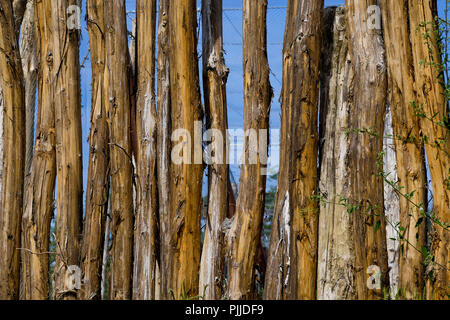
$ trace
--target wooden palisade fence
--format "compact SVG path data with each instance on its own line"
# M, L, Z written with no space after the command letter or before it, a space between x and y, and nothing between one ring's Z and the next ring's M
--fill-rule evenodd
M81 0L1 0L0 9L0 223L0 299L110 299L114 300L205 299L275 299L280 300L349 299L450 299L449 251L450 247L450 162L448 61L438 28L449 28L449 21L437 18L437 1L346 0L345 6L328 8L320 0L287 0L286 22L282 55L281 132L280 164L267 259L261 241L265 211L270 109L273 97L267 46L267 0L243 0L243 117L245 134L238 196L235 204L230 185L227 96L228 67L225 62L222 15L224 0L201 0L201 11L196 0L136 0L136 20L130 33L125 0L86 0L86 16L92 72L91 109L86 194L83 200L80 52L81 32ZM198 20L201 24L201 70L199 65ZM202 200L203 180L207 181L208 196ZM264 289L258 293L257 276Z

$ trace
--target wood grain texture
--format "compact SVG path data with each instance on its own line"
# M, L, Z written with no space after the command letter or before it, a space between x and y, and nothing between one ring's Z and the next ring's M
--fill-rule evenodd
M156 267L159 256L158 246L159 242L158 225L159 217L157 203L158 196L156 171L157 145L157 120L155 94L155 52L156 44L155 40L156 26L156 0L138 0L137 5L136 69L137 83L136 124L137 144L136 167L137 174L136 181L136 216L134 246L133 299L146 300L155 299L156 275Z
M169 234L170 239L164 255L168 255L169 278L162 290L165 296L171 290L176 299L185 296L194 297L198 295L200 256L200 223L202 200L201 196L203 169L203 163L197 164L194 160L203 154L195 144L188 145L188 153L183 155L184 161L180 164L172 163L170 167L170 207L168 213L170 221ZM169 41L171 50L168 51L170 67L171 123L172 131L182 129L189 133L192 142L196 134L195 129L195 122L203 119L200 97L199 78L197 48L197 9L195 0L176 0L170 2L169 11ZM172 141L172 148L180 142ZM188 154L192 155L190 160Z
M129 71L129 58L125 0L104 1L106 32L105 30L106 44L106 66L108 74L109 145L110 163L111 211L111 246L110 251L111 263L109 287L110 300L127 300L131 298L132 292L132 272L134 212L133 199L133 180L131 125L131 111Z
M240 186L240 192L238 197L235 216L227 241L229 246L228 253L229 272L228 287L228 298L234 300L255 299L255 266L262 226L264 211L266 179L265 173L266 165L262 162L263 157L267 157L267 149L262 150L255 145L249 143L250 137L246 135L244 142L243 156L245 162L241 165ZM243 0L243 59L244 81L244 130L254 129L256 133L256 138L258 142L268 141L269 117L271 101L273 94L269 79L269 68L267 54L266 22L267 0ZM256 158L256 163L250 164L252 158ZM256 156L256 149L260 153ZM257 142L253 138L253 143Z
M375 0L364 1L352 0L346 0L346 16L350 58L355 67L353 93L352 97L353 107L349 122L350 151L351 155L348 164L352 171L347 180L350 186L349 204L356 207L351 216L355 261L354 266L356 299L380 299L383 295L383 288L388 286L387 252L386 247L383 189L383 181L378 175L380 169L378 165L383 145L382 132L383 134L387 95L387 69L385 59L385 52L381 29L372 26L369 22L369 7L379 3ZM372 289L367 286L371 265L380 270L380 289Z
M1 146L0 197L0 250L2 257L0 264L0 300L19 299L19 279L21 236L20 237L23 202L23 190L25 155L25 140L21 131L25 124L25 94L23 82L23 73L17 38L14 27L13 3L9 0L0 2L0 60L2 96L1 123L0 138L2 142Z
M203 84L207 129L211 135L208 139L211 139L207 150L210 157L208 169L208 208L202 252L200 270L200 291L205 293L205 299L220 299L224 296L225 272L225 248L224 233L222 229L223 223L228 213L228 185L229 169L227 163L227 139L226 131L228 127L226 96L226 84L229 71L225 64L223 47L222 0L202 0L202 28L203 44L202 48L203 68Z
M319 68L322 28L323 1L289 1L283 51L283 86L281 98L282 113L280 170L268 263L268 272L266 278L265 299L294 299L311 300L315 298L317 264L318 204L311 197L317 193L317 165L318 135L317 124L319 97Z
M80 261L83 277L82 285L78 298L86 300L101 299L101 276L103 257L104 238L107 210L109 201L109 150L108 109L109 105L108 98L108 76L106 66L106 44L104 35L105 29L105 22L103 1L95 0L87 0L87 19L92 67L91 125L89 139L90 149L86 196L86 205L82 240Z

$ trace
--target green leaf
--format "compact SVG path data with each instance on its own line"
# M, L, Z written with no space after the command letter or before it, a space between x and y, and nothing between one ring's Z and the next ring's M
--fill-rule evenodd
M378 220L375 226L375 233L378 231L381 225L381 222L379 221Z

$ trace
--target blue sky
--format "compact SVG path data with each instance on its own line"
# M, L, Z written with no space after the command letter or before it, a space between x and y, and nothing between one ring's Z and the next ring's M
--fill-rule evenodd
M230 69L230 73L227 86L229 128L243 128L243 83L242 60L242 11L238 10L242 7L242 0L223 0L224 12L223 16L224 32L224 44L226 64ZM269 0L267 20L268 44L268 54L271 73L271 83L274 90L274 97L271 110L270 125L272 129L280 129L280 112L279 97L281 88L282 68L282 46L285 24L285 8L278 8L287 6L287 0ZM89 39L85 19L82 19L83 23L82 30L82 38L80 50L80 61L87 57L81 72L83 147L83 169L85 186L87 181L89 146L87 141L90 125L91 85L91 67L88 53ZM345 0L325 0L325 6L344 6ZM278 161L278 146L276 142L272 153L276 155L271 164L276 169ZM135 10L135 0L126 0L127 10L131 11ZM234 176L238 181L239 167L234 164L231 169ZM438 0L439 9L442 14L446 0ZM268 181L268 188L275 186L276 181ZM83 4L82 15L85 16L85 0ZM129 23L134 16L131 12L129 16ZM197 1L199 8L201 1ZM242 149L238 146L238 152Z

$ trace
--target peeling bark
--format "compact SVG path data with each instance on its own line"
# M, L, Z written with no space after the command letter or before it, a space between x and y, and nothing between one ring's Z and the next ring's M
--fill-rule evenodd
M22 275L22 299L45 300L49 298L49 257L50 225L54 210L54 194L56 173L55 124L54 94L55 88L53 83L49 83L44 79L55 79L56 67L59 62L54 42L50 35L52 26L46 19L51 19L51 10L50 3L35 2L36 16L36 36L38 44L39 56L38 107L36 136L30 177L26 186L22 231L23 236Z
M224 291L224 259L225 249L224 234L222 230L222 224L228 213L228 195L229 173L226 150L227 143L226 139L227 119L226 90L226 84L229 71L225 64L223 53L222 18L222 0L203 0L202 4L203 66L203 83L207 124L208 131L212 129L211 133L220 132L222 140L213 135L210 147L215 159L208 167L208 183L209 191L207 221L204 238L200 269L200 291L205 293L204 299L214 300L223 298Z
M170 238L167 255L169 268L169 281L165 283L164 294L171 289L176 299L186 295L190 297L198 295L200 255L200 222L202 201L201 197L203 168L202 163L196 165L192 158L189 164L185 162L178 164L172 163L170 169L170 202L169 217L171 225L168 231ZM202 114L200 97L196 33L197 29L197 13L195 0L176 0L170 2L169 15L169 39L171 48L177 48L169 51L170 71L171 117L172 126L173 130L182 129L188 131L193 142L196 134L194 123L202 120ZM195 159L203 154L201 150L192 142L189 152ZM172 141L172 147L180 142ZM182 156L186 159L186 155Z
M413 62L415 73L417 95L416 106L422 106L427 117L434 117L433 121L421 117L420 126L425 142L425 146L432 183L433 193L433 215L444 225L450 223L450 189L449 185L450 173L450 163L449 159L450 145L450 139L449 130L442 125L444 118L448 116L448 107L444 99L444 93L440 81L441 72L437 66L442 62L436 33L429 23L433 23L437 13L437 4L435 0L428 0L418 1L408 0L408 14L410 25L410 37L413 54ZM426 288L428 299L449 299L450 274L449 270L450 266L449 252L450 246L450 232L432 221L429 237L431 244L431 253L434 257L432 262L426 269L427 279ZM428 23L426 29L419 26L423 23ZM425 37L425 33L429 33L429 38Z
M156 166L156 145L157 123L155 96L155 58L156 0L138 0L137 5L137 33L136 44L137 62L136 66L137 78L136 129L137 141L136 159L137 169L136 190L137 194L136 203L136 217L134 246L133 299L142 300L155 299L156 273L156 265L158 257L158 222Z
M1 148L0 193L0 250L2 257L0 264L0 300L18 299L19 295L20 263L20 244L21 240L20 231L23 203L23 187L25 156L25 140L21 131L25 124L25 102L23 80L23 73L18 46L18 40L15 33L12 1L2 1L0 5L0 60L2 96L1 123L0 138L2 142Z
M125 1L108 1L104 2L105 31L108 80L109 114L109 124L111 191L111 247L110 251L111 263L109 290L111 300L117 300L129 299L131 295L132 275L133 227L133 199L132 195L133 185L132 178L133 172L132 161L131 116L129 72L129 61Z
M255 298L255 267L260 239L264 210L266 177L265 173L266 165L261 160L267 157L267 149L248 144L250 139L246 136L243 156L245 160L241 168L240 191L233 223L227 240L229 247L228 255L229 287L228 298L235 300ZM244 102L244 130L253 129L257 131L256 137L258 142L268 141L269 116L271 100L273 95L269 79L269 69L267 55L266 22L267 6L267 0L243 0L243 38ZM250 157L255 158L255 149L260 151L255 164L250 164Z
M384 22L384 33L388 68L389 92L389 99L392 112L393 136L395 146L397 165L398 185L402 187L402 194L413 194L410 200L400 195L399 201L400 221L391 221L394 225L398 222L406 231L402 234L405 240L400 244L403 248L399 258L399 288L401 296L410 299L422 296L424 287L424 275L422 248L426 242L426 221L417 226L422 213L416 205L420 206L422 210L426 210L426 172L424 156L424 149L420 134L419 120L410 104L417 99L414 72L416 68L413 63L412 50L409 38L411 32L409 23L407 3L403 1L391 1L383 0L381 4ZM390 193L396 192L391 188ZM387 179L393 180L391 176ZM384 172L388 172L386 167Z
M315 299L316 273L317 268L318 206L316 201L311 198L317 191L317 166L318 134L317 125L319 94L319 67L322 27L323 1L289 1L283 51L283 86L281 100L282 114L280 171L269 254L268 271L266 278L265 299L293 299L310 300Z
M383 297L383 290L389 285L388 278L386 239L386 230L384 213L383 180L378 176L379 170L379 157L382 151L383 143L382 135L383 131L387 97L387 82L385 56L385 52L381 30L369 26L369 6L378 4L377 0L362 1L356 0L346 0L347 29L349 41L349 53L354 67L353 107L349 122L350 151L351 155L348 164L352 171L348 179L350 189L349 204L356 206L351 215L351 232L354 236L355 271L354 269L356 299L378 299ZM370 274L372 270L380 271L380 281L379 290L376 279L378 275ZM375 280L376 286L368 285L368 279Z
M90 45L90 52L92 64L92 93L91 116L91 126L89 138L90 147L88 177L88 181L86 193L86 204L80 262L83 276L82 286L78 297L85 300L96 299L101 299L101 275L103 259L103 252L106 218L109 200L109 152L108 110L108 75L105 68L106 63L105 22L103 1L87 0L87 17Z
M319 220L318 261L317 299L322 300L347 300L356 298L355 281L355 263L353 237L358 235L352 235L352 225L351 216L340 202L340 198L348 198L351 192L348 180L352 173L352 169L348 166L350 155L350 140L345 130L350 126L350 115L353 108L352 98L354 82L354 67L350 58L348 48L349 44L346 31L345 8L327 8L324 15L323 41L321 69L320 140L320 175L319 190L325 201L321 202Z

